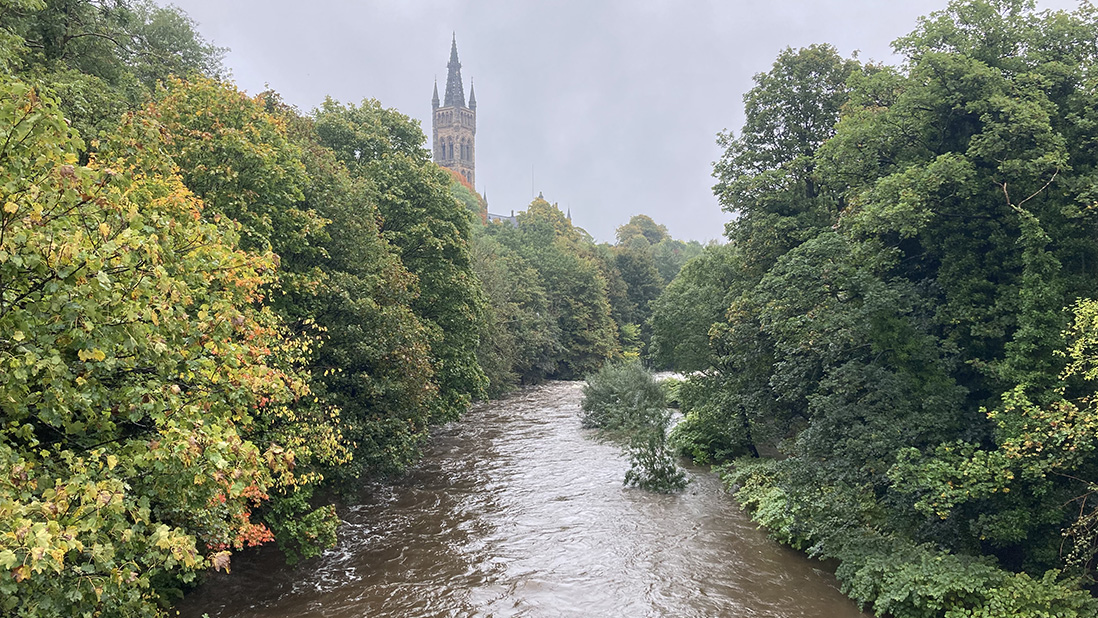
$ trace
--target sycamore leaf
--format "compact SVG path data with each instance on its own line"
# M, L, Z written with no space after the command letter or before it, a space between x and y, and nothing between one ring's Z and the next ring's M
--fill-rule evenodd
M6 550L0 551L0 568L5 569L11 569L18 563L18 559L15 553L10 550L4 549Z

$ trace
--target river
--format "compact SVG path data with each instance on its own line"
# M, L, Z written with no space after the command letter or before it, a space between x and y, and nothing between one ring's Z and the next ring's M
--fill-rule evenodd
M254 617L398 618L433 617L747 617L866 618L839 590L834 578L821 564L771 541L740 511L715 476L700 468L689 468L690 486L681 494L663 495L622 487L628 464L615 446L597 441L590 431L580 428L581 382L557 382L524 389L510 398L475 406L464 419L439 430L429 443L424 460L399 482L365 486L356 505L343 508L339 545L324 555L291 568L280 564L274 551L263 549L234 557L232 575L215 574L178 607L183 618Z

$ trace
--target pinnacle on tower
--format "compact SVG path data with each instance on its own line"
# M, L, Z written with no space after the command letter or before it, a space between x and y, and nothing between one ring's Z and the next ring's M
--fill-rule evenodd
M471 78L470 87L470 92L468 105L469 109L476 110L476 101L473 82Z
M437 77L434 84L434 90L433 94L432 103L433 108L437 109L440 105L440 101L437 86Z
M453 39L450 59L448 65L448 73L445 97L445 106L450 107L465 107L465 100L463 87L460 72L461 65L458 59L458 53L456 43L456 32Z

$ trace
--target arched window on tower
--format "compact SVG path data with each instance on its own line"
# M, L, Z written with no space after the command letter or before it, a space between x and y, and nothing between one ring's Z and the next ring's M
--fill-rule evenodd
M454 156L453 142L451 138L448 145L449 150L449 154L448 158L453 160Z

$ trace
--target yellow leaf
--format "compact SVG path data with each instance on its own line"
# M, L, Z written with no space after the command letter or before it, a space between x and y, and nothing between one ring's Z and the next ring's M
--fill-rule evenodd
M102 361L105 359L105 353L101 350L97 348L94 348L90 350L78 350L78 358L83 361L91 360Z
M7 202L4 206L3 211L9 213L15 213L18 209L18 205L13 202Z
M98 229L101 236L105 238L109 235L110 231L110 226L105 222L100 224Z
M109 470L113 470L117 464L118 460L117 456L113 455L107 455L107 465Z
M25 336L23 332L19 330L15 330L13 334L13 339L17 342L24 340Z

